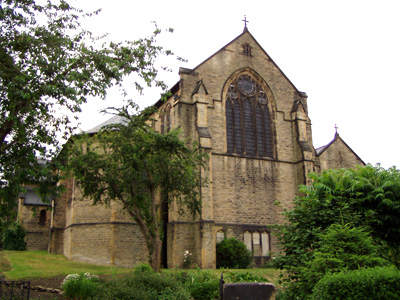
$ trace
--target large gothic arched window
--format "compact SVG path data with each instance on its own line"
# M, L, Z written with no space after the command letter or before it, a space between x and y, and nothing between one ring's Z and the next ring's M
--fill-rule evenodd
M227 140L227 152L262 157L272 157L273 155L270 112L269 112L267 95L264 89L248 74L243 74L231 83L228 89L226 97L226 118Z

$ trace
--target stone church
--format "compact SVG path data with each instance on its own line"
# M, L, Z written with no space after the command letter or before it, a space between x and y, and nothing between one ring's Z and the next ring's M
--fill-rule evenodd
M253 253L256 262L267 261L271 254L279 250L276 238L271 229L272 225L283 222L282 210L291 207L293 199L298 195L298 185L309 183L308 173L322 171L326 169L352 167L365 164L337 133L329 144L317 149L313 146L311 125L307 105L307 94L298 90L245 27L242 33L195 68L191 69L180 68L178 83L171 88L171 97L165 102L159 101L155 104L158 109L156 129L163 133L179 126L184 138L196 141L209 155L204 175L211 183L201 190L202 200L202 212L200 217L193 219L189 215L180 216L172 206L165 221L163 261L165 267L182 266L185 251L192 253L195 263L202 268L216 268L216 243L225 238L233 237L244 242ZM52 253L62 254L72 260L115 266L133 266L148 259L146 248L139 228L129 216L122 213L120 205L113 203L110 207L92 206L91 201L83 198L73 178L62 182L68 189L61 197L52 201L52 211L45 210L40 200L30 201L28 195L21 199L20 211L24 216L24 225L28 231L28 248L48 250ZM33 217L24 213L31 206L36 206L41 213ZM105 124L101 124L88 133L94 133ZM115 117L107 122L119 122Z

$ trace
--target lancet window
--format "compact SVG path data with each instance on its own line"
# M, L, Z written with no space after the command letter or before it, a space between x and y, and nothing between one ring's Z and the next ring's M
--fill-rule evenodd
M165 108L160 111L161 130L162 135L163 134L169 132L171 129L171 105L169 104L167 104Z
M268 157L272 157L273 155L270 112L269 112L267 95L264 89L248 74L243 74L231 83L228 89L226 97L226 119L227 141L227 152L247 155L251 156Z

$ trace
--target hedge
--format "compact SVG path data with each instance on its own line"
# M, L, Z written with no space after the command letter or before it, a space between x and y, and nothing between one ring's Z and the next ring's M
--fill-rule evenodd
M394 267L377 267L373 268L364 268L351 271L343 271L339 273L325 275L316 285L313 290L311 297L312 300L332 299L349 300L358 299L356 300L383 299L400 299L400 271Z

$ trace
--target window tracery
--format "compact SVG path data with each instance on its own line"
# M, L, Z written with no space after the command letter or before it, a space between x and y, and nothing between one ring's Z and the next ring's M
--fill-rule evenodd
M267 94L260 84L259 84L248 74L243 74L235 80L229 86L226 97L226 118L227 140L227 152L232 153L263 157L273 157L272 144L271 121L269 110Z

